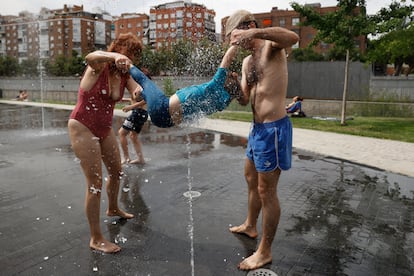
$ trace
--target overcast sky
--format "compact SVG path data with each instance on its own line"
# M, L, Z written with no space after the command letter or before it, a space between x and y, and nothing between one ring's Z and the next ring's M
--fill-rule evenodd
M83 5L85 11L94 11L95 6L107 11L112 15L121 15L121 13L134 12L149 14L149 7L175 1L161 0L0 0L0 15L17 15L22 11L28 11L34 13L38 13L42 7L46 7L50 9L62 9L64 4L73 5ZM273 6L282 9L291 9L291 0L210 0L192 0L191 2L204 5L209 9L215 10L216 14L216 32L221 32L220 23L222 18L231 14L238 9L245 9L255 13L270 12ZM392 0L366 0L368 14L375 14L380 8L389 6ZM335 0L295 0L300 4L321 3L322 7L335 6L339 2Z

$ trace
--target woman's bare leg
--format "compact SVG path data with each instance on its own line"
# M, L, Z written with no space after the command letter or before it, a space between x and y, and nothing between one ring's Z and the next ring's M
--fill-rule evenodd
M101 146L102 158L108 172L108 178L106 182L106 187L108 198L108 208L106 212L108 216L119 216L126 219L134 218L134 215L126 212L120 209L118 205L118 198L120 182L120 178L122 177L122 168L120 155L116 137L112 129L109 135L101 142Z
M100 208L102 184L102 176L101 153L99 139L92 134L88 128L87 128L79 122L71 119L68 124L69 134L73 151L80 160L80 164L86 178L87 184L85 195L85 211L89 224L91 236L89 247L107 253L114 253L119 251L120 247L104 238L100 228Z

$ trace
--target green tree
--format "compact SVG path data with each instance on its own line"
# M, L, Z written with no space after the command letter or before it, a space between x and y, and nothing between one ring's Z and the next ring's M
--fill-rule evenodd
M310 61L322 61L326 60L324 56L323 55L318 53L311 48L309 47L305 47L307 48L298 48L293 50L291 54L294 60L299 62Z
M196 76L213 76L218 67L224 54L223 47L219 44L206 39L199 41L194 49L191 56L187 59L188 67L190 72L189 73Z
M3 76L15 76L18 74L19 70L19 64L17 58L15 58L11 56L4 56L6 57L0 56L0 75Z
M365 0L338 0L337 11L321 14L310 6L300 5L294 1L291 5L293 9L306 19L302 24L306 26L311 26L317 30L317 34L311 42L311 46L317 45L318 43L322 42L334 45L335 51L345 53L345 68L343 94L341 117L341 125L345 125L346 105L346 101L348 86L348 80L350 53L355 47L354 39L360 36L365 36L370 33L370 27L368 18L366 14L366 7Z
M192 53L194 49L194 45L192 41L188 40L180 40L174 45L170 51L170 61L169 59L171 73L175 75L182 75L186 73L187 73L188 69L189 60L188 60Z
M43 64L47 74L57 76L78 76L82 74L84 70L85 66L84 59L78 55L77 51L72 51L71 57L67 58L66 56L62 55L57 56L53 61L49 60L45 60Z
M406 1L399 2L395 1L390 4L389 7L382 8L378 13L370 18L371 23L374 27L373 35L376 37L371 40L368 46L368 57L370 61L385 64L394 64L395 68L395 76L400 75L404 63L408 64L412 69L414 66L414 25L411 18L414 11L414 5L406 5Z
M32 59L22 60L22 61L19 66L20 70L19 71L22 75L27 76L37 76L39 75L38 66L38 59L34 58L30 58Z
M83 57L79 55L78 56L78 52L74 50L72 50L72 55L69 61L68 70L68 75L74 76L78 76L83 74L83 72L85 69L85 62Z

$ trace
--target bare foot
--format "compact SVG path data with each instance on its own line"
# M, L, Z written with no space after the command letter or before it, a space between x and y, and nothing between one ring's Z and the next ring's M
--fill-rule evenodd
M238 268L241 270L251 270L259 268L267 264L272 262L272 256L267 256L260 254L257 252L255 252L255 253L244 260L238 265Z
M258 232L257 232L256 228L255 228L251 226L247 226L244 224L238 226L234 226L230 228L229 229L230 232L239 234L243 234L249 237L254 239L255 238L258 236Z
M122 210L118 209L119 210L109 210L109 208L106 212L107 216L118 216L125 219L130 219L134 217L134 215L126 212Z
M117 245L104 239L100 240L95 240L95 241L91 239L90 242L90 247L91 249L100 251L106 253L116 253L120 251L122 249Z
M128 163L133 164L141 164L141 165L145 164L145 161L140 159L135 159L131 161Z
M130 163L130 160L131 159L127 158L123 160L122 159L121 164L125 164Z

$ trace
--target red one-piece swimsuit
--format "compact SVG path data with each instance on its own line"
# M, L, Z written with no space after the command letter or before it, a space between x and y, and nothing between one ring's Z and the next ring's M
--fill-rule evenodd
M112 127L113 112L115 105L115 103L122 99L126 85L127 77L121 77L120 90L120 96L118 100L113 100L109 94L109 83L108 79L109 75L109 68L107 65L101 73L98 79L92 88L88 92L79 87L78 96L78 100L76 105L70 116L71 119L74 119L80 122L84 125L98 138L103 139L108 135Z

